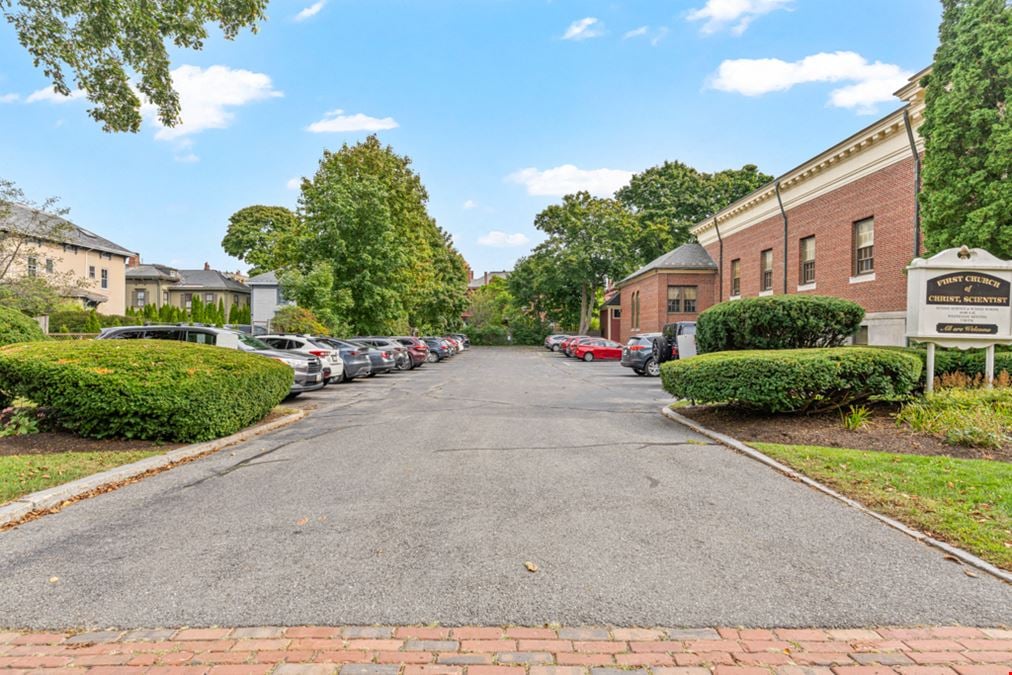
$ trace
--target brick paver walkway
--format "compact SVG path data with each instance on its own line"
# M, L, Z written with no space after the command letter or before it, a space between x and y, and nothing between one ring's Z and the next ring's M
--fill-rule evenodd
M988 675L1012 674L1012 629L955 627L851 629L716 629L425 627L265 627L239 628L151 629L78 633L44 633L0 632L0 670L8 672L69 673L96 675L183 673L187 675L227 675L249 673L284 675L598 675L769 675Z

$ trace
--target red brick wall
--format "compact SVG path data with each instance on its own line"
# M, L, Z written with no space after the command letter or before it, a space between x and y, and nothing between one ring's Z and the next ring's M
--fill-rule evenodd
M799 274L799 240L813 234L816 238L816 289L810 293L842 297L858 302L869 312L902 311L906 306L906 280L904 269L912 258L914 205L913 186L913 159L899 162L803 204L788 208L787 292L797 293ZM723 299L728 299L731 289L731 263L736 258L741 260L741 296L757 296L760 291L760 254L765 249L773 248L773 290L776 295L783 293L783 221L778 214L739 232L724 236L723 275ZM875 280L853 284L848 281L852 275L852 223L873 216L875 223L874 261ZM705 248L713 259L719 262L719 242L714 242Z
M712 272L694 272L692 273L666 273L652 274L633 281L621 288L621 315L619 336L612 336L615 340L624 342L633 334L660 331L664 324L676 321L694 321L699 313L716 302L716 274ZM667 314L667 289L668 285L679 286L697 286L697 313ZM640 292L640 317L638 329L632 326L633 314L632 297L635 292Z

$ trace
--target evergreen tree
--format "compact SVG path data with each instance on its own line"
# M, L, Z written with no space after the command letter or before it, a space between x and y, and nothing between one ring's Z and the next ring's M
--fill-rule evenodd
M194 323L205 323L205 317L204 304L198 294L194 294L192 297L189 320Z
M943 10L939 44L931 73L924 80L926 91L925 121L920 129L925 145L921 199L925 245L931 251L964 245L983 248L1003 258L1012 258L1012 125L1006 106L1012 93L1012 10L1005 0L942 0Z
M216 326L221 327L225 324L225 309L224 302L223 298L219 298L218 303L215 314L215 320L214 322Z
M84 327L84 333L101 333L102 327L96 311L93 309L88 313L88 317Z

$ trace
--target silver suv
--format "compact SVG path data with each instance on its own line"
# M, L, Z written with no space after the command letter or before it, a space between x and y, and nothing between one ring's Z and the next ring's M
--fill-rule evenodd
M268 344L271 348L302 353L320 358L324 369L324 378L329 383L341 383L344 379L344 365L339 350L310 336L287 334L268 334L257 336L258 339Z
M324 386L323 369L320 359L315 356L275 349L258 339L238 331L207 326L177 325L150 325L148 326L118 326L104 329L96 339L150 339L183 341L198 344L203 344L235 349L271 358L285 363L293 369L293 384L290 390L290 397L304 392L317 390Z

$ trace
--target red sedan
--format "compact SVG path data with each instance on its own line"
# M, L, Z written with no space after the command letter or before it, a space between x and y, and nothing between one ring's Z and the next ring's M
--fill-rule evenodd
M578 358L588 362L596 360L620 360L622 356L623 345L616 342L604 339L594 339L584 341L578 344L575 349L574 355Z

